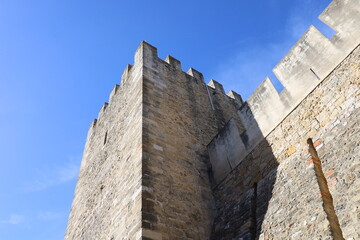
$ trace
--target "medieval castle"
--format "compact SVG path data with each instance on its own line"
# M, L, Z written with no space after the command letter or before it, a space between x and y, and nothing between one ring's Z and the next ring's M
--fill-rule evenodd
M170 56L163 60L157 57L157 49L143 41L136 51L133 65L128 65L122 75L121 85L115 85L110 95L109 102L104 104L89 130L65 238L69 240L95 240L145 239L149 240L194 239L340 239L352 240L360 239L360 19L360 0L334 0L319 17L325 23L337 32L329 40L312 25L273 70L285 88L279 94L267 77L245 103L239 94L231 91L226 95L221 84L213 80L206 84L201 73L193 69L183 73L180 61ZM321 164L314 157L308 149L307 138L312 138ZM326 179L326 186L321 186L319 179ZM334 209L333 215L328 213L328 208ZM333 226L337 220L338 230L334 230ZM326 194L321 187L325 187L330 191ZM322 172L314 171L322 165Z

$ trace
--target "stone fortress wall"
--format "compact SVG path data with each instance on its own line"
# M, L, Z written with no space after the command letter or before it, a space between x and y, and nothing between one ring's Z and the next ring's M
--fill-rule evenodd
M309 137L314 139L334 201L334 205L345 239L356 239L360 237L358 227L360 223L360 177L359 173L360 167L360 124L360 89L359 85L360 75L360 48L358 47L332 72L271 132L236 165L213 187L217 210L214 226L214 239L223 239L219 237L224 235L226 239L232 239L236 237L268 239L332 239L323 206L322 197L306 142ZM238 160L235 149L242 145L242 140L235 125L231 121L209 145L210 159L214 156L224 162L234 159Z
M96 120L90 126L77 185L70 215L65 239L169 239L184 238L201 239L210 237L215 207L208 174L209 168L207 145L229 119L233 119L239 129L244 129L236 112L243 103L241 96L231 91L226 95L222 86L216 81L205 84L202 74L191 68L187 73L183 72L179 61L169 55L164 61L157 56L157 49L143 41L135 53L134 65L128 65L122 75L121 85L116 85L110 95L109 102L103 105Z
M306 138L314 137L333 196L335 208L345 239L359 239L360 206L359 113L360 49L360 3L356 0L333 0L319 18L338 32L329 40L312 26L273 70L285 88L281 93L277 92L268 77L244 103L240 95L232 91L226 94L221 84L213 80L206 84L201 73L192 68L186 73L182 71L180 61L170 56L163 60L157 57L157 49L145 42L141 43L135 54L134 66L128 65L122 75L121 85L116 85L110 95L109 103L105 103L89 130L65 239L296 239L331 239L328 222L322 206L322 199L306 146Z
M334 205L345 239L356 239L360 237L360 231L356 226L360 225L360 176L359 141L360 129L359 125L360 87L360 5L358 1L333 1L321 15L320 19L338 32L329 40L312 26L273 70L285 89L278 94L268 77L262 83L242 106L238 112L246 131L239 130L231 119L208 146L209 153L215 177L215 184L213 188L217 209L213 235L213 239L236 239L240 237L246 239L332 239L324 209L320 190L317 184L312 162L307 150L306 138L314 138L330 189L334 199Z
M240 109L238 113L246 130L246 140L243 145L238 154L238 162L249 153L259 142L263 137L268 135L287 115L295 109L298 105L325 77L329 75L340 62L352 51L356 48L359 43L360 35L360 18L359 14L360 10L360 5L357 0L335 1L331 3L319 17L325 23L335 30L336 34L330 39L326 38L322 33L312 25L296 44L292 48L282 60L272 69L284 88L279 94L268 77L267 77L247 100L245 105Z

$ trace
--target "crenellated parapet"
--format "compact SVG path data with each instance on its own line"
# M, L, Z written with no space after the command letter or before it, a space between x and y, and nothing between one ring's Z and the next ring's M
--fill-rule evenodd
M169 64L175 68L179 70L183 69L181 67L181 62L173 57L169 55L168 55L165 60L165 62Z
M238 112L245 131L240 133L242 141L240 145L242 150L238 152L237 158L242 159L265 137L299 105L313 89L321 83L360 43L360 5L358 0L334 0L324 11L319 17L323 22L335 30L336 34L329 39L322 34L316 27L311 26L283 58L272 70L284 87L280 93L276 90L270 78L266 77L265 79L241 107ZM213 149L222 142L218 135L208 146ZM216 161L220 161L215 153L212 160L213 165L219 165ZM217 180L219 182L227 173L223 173ZM232 128L227 127L228 130Z
M204 78L202 73L198 71L193 68L190 68L186 73L195 79L200 80L198 81L204 82Z
M284 87L280 93L276 90L270 78L266 77L248 99L244 102L240 95L231 90L227 95L221 83L213 80L206 84L202 73L191 67L187 72L183 72L180 60L168 55L164 60L159 58L157 48L144 41L140 45L136 51L133 65L128 64L122 73L120 85L116 85L110 93L109 104L105 103L98 114L98 121L106 113L106 109L117 95L124 91L132 91L123 87L136 79L140 81L150 81L158 89L167 89L172 83L160 76L160 72L172 71L172 74L178 75L182 79L191 79L193 83L201 86L192 90L194 95L201 94L208 96L201 100L214 111L214 115L218 120L218 129L222 128L226 122L233 118L238 122L237 126L242 141L243 149L240 155L244 157L265 137L329 74L360 42L360 7L357 0L334 0L324 11L319 18L335 30L336 34L328 40L316 27L311 26L276 66L272 70ZM237 109L237 115L225 114L227 106ZM96 122L92 126L96 126Z
M218 93L225 94L225 91L222 84L212 79L207 85L210 87L211 87Z
M208 105L214 112L220 112L223 116L224 108L231 105L234 109L234 115L236 115L236 111L243 103L242 97L239 94L232 90L226 95L223 86L219 82L212 80L207 84L206 84L202 73L191 67L186 73L182 70L180 61L172 56L167 56L164 60L158 57L158 53L157 48L144 41L139 46L135 53L133 65L129 64L126 66L121 76L121 85L116 84L110 94L108 103L105 103L98 113L98 120L104 116L107 106L112 104L113 98L114 100L119 93L121 95L123 91L131 91L125 86L133 84L131 81L142 79L140 81L152 81L158 88L167 88L171 83L163 77L161 79L157 73L161 72L172 71L172 74L179 75L181 79L191 79L190 84L195 84L201 87L194 88L192 95L204 94L207 96L204 100L204 105ZM230 120L230 117L224 117L218 127L222 127L226 121Z
M347 239L356 238L356 216L350 216L359 198L358 194L359 184L356 177L359 133L358 129L359 104L360 8L359 0L334 0L319 17L337 32L332 38L328 39L312 25L273 70L285 88L279 93L267 76L245 103L238 93L231 91L226 94L222 85L213 79L206 84L202 73L192 68L184 73L180 61L170 55L161 60L155 47L145 42L141 43L135 52L134 63L126 66L121 76L121 83L114 86L109 95L109 100L103 104L89 130L65 239L256 239L293 239L330 238L321 200L324 196L316 185L316 175L308 165L316 163L308 155L302 142L309 137L316 139L328 169L327 176L337 175L327 185L339 180L334 196L339 199L335 206L339 213L339 220L344 226Z
M130 75L131 68L134 66L130 64L128 64L124 70L121 77L121 83L125 83L126 81Z
M322 34L317 28L311 26L299 40L275 67L273 71L284 87L283 92L277 93L269 77L261 84L249 98L247 102L264 137L301 102L359 43L360 43L360 6L358 0L350 0L346 1L338 0L334 0L319 17L322 21L338 32L333 37L329 39Z

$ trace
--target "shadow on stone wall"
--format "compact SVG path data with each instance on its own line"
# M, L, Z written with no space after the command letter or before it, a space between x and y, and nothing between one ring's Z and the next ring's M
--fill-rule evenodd
M211 239L237 239L248 240L259 239L261 232L265 231L266 225L264 221L272 195L273 190L276 179L277 169L279 164L276 159L269 144L262 134L250 109L246 103L239 111L246 111L247 123L241 123L247 130L240 132L237 128L231 127L231 121L224 127L208 146L209 155L212 168L210 176L213 186L216 208L216 215L214 221Z

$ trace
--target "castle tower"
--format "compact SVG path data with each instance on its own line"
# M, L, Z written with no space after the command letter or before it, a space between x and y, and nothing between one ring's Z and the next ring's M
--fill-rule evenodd
M360 5L358 0L333 0L319 18L337 32L329 39L313 26L310 27L273 70L284 88L281 92L277 91L269 78L265 79L244 103L239 94L231 91L226 95L221 84L213 80L206 84L201 73L191 68L188 72L182 72L180 61L168 56L165 61L158 58L156 48L145 42L141 43L135 54L134 66L128 65L122 75L121 85L116 85L111 92L109 102L104 104L89 130L65 239L104 240L133 239L215 239L266 240L271 239L360 239L360 201L360 86ZM308 152L307 138L312 138L317 152L316 162Z
M213 80L206 86L202 74L191 68L187 73L182 71L180 62L171 56L167 57L165 61L157 57L157 49L143 41L136 52L134 66L128 65L122 76L122 84L115 86L110 95L109 103L105 103L101 109L97 120L92 123L89 130L65 239L180 239L184 238L197 239L206 239L210 236L215 207L208 176L209 168L206 146L229 119L234 118L240 129L242 128L236 111L242 103L241 97L233 91L226 95L221 84Z

